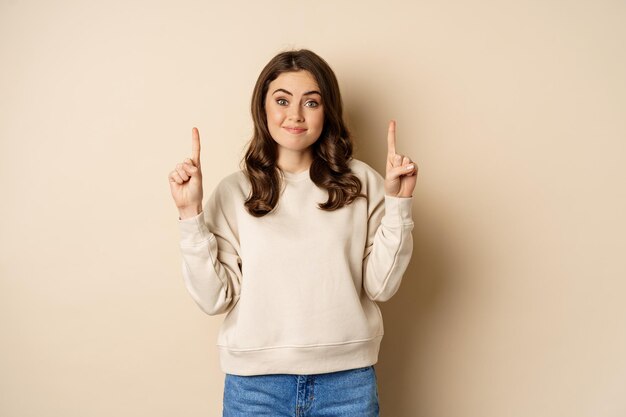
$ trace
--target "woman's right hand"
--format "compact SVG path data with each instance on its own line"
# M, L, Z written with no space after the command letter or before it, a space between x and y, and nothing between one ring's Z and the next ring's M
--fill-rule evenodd
M181 219L193 217L202 212L202 201L203 197L202 178L200 159L200 141L198 129L194 127L192 130L192 154L191 159L186 159L181 163L177 164L174 170L169 173L169 182L172 196L179 211Z

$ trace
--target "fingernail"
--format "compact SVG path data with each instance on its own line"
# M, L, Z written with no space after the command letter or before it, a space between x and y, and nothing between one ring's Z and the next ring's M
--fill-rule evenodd
M406 169L409 170L413 169L415 167L413 166L415 165L411 164L407 166Z

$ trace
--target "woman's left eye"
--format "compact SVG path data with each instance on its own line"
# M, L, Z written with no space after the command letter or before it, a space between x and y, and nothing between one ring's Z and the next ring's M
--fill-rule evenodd
M309 107L317 107L319 104L317 102L313 101L308 101L308 102L304 104Z

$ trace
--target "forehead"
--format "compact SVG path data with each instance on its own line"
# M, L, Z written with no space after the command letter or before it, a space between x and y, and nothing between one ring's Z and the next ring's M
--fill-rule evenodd
M296 72L286 72L282 73L274 80L269 83L268 94L272 94L276 88L283 88L295 94L307 91L319 89L318 85L311 73L305 70L301 70Z

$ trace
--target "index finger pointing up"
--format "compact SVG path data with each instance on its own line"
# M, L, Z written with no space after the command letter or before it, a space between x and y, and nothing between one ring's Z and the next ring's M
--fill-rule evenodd
M396 154L396 139L395 135L396 125L396 121L392 119L389 123L388 132L387 142L388 146L388 154L392 156Z
M201 148L200 143L199 132L197 128L193 126L192 133L192 160L197 167L200 163L200 150Z

